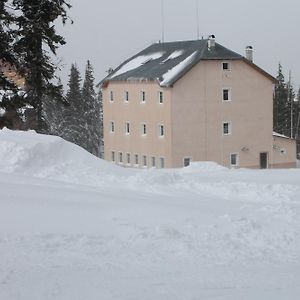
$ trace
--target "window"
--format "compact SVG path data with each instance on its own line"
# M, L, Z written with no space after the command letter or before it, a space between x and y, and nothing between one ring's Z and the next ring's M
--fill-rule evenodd
M160 168L164 168L165 166L165 162L164 158L160 157L159 162L160 160Z
M131 123L127 122L125 124L125 134L130 134L130 124Z
M134 161L135 165L138 165L139 163L139 156L140 155L136 154L134 156Z
M159 104L163 104L164 99L163 98L163 93L164 92L160 91L158 93L158 100Z
M129 101L129 93L130 92L126 91L124 93L124 101L127 102Z
M113 133L115 132L115 125L113 121L111 121L110 124L110 132Z
M164 131L164 125L159 125L159 137L164 137L165 132Z
M127 156L127 161L126 159L127 164L130 164L131 162L131 157L130 153L127 153L126 158Z
M231 124L228 122L224 122L223 125L223 133L224 135L228 135L231 134Z
M119 162L122 163L123 163L123 153L121 152L119 152Z
M225 71L229 71L230 70L229 63L230 62L223 62L222 65L222 69Z
M145 123L142 123L141 126L141 135L145 136L147 133L147 128Z
M147 167L147 156L145 155L143 155L143 166L146 167Z
M230 154L230 165L233 167L235 167L239 165L238 158L238 154L234 153L232 154Z
M191 158L184 158L184 167L185 167L189 166L191 162Z
M114 91L110 91L109 96L109 101L112 102L114 101L113 92Z
M115 162L115 153L113 150L111 153L111 161L114 162Z
M154 167L156 166L156 159L153 155L151 158L151 166Z
M145 103L146 99L146 95L145 91L141 91L141 100L140 98L141 103Z
M230 90L228 88L224 88L223 91L223 101L230 101L231 100L230 97Z

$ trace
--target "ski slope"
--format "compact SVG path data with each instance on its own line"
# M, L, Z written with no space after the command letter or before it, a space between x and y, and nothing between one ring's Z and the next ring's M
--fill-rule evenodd
M78 299L125 300L197 300L201 299L228 300L284 300L295 300L300 298L300 169L278 170L230 170L212 163L198 163L184 169L172 170L139 170L122 168L96 158L80 148L57 137L39 135L34 132L14 132L4 128L0 133L0 300Z

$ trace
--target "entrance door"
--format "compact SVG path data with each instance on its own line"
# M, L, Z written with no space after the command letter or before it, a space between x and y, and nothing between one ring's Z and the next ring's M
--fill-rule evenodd
M264 152L260 153L260 167L261 169L265 169L268 168L268 154L267 152Z

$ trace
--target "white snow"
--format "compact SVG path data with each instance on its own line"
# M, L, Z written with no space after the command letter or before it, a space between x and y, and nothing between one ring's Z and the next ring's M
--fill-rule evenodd
M135 58L131 60L121 67L119 70L112 74L113 75L109 78L113 78L118 76L127 72L135 69L152 60L158 59L164 55L164 52L156 52L148 55L142 55Z
M273 132L273 136L280 137L288 139L290 139L290 137L280 134L276 132Z
M182 61L163 75L163 80L160 82L161 86L167 85L170 82L181 72L187 67L187 65L191 64L194 58L197 53L197 51L194 52L184 60Z
M278 170L230 170L211 162L193 164L187 168L175 170L139 170L122 168L96 158L80 148L56 137L38 135L34 132L15 132L5 129L0 131L0 299L26 300L79 299L124 300L141 299L145 300L206 299L231 300L235 299L252 300L294 300L300 298L300 169Z
M163 61L163 63L169 60L174 59L184 54L184 50L177 50L173 52Z

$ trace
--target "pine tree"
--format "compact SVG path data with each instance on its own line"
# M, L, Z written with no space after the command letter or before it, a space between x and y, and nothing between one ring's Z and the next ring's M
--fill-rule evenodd
M278 81L276 85L275 84L275 89L273 105L273 127L276 132L287 135L289 134L289 130L290 126L289 123L290 117L288 109L288 90L282 70L282 66L279 62L277 79Z
M88 59L85 72L85 77L82 90L82 105L84 109L84 116L83 114L85 125L87 130L87 134L85 143L83 146L86 150L95 155L100 157L100 141L101 137L100 126L100 107L94 88L94 82L93 69Z
M82 103L81 91L80 86L81 78L78 69L75 64L72 64L69 77L68 87L69 87L66 98L67 105L62 108L62 121L58 130L60 136L66 140L76 144L83 147L85 146L87 131L85 124L84 117L84 109Z
M38 130L42 131L44 127L43 112L43 97L48 96L49 100L60 96L59 90L59 86L53 83L56 68L46 50L49 49L55 55L58 47L65 44L64 38L56 33L54 22L61 17L64 24L67 19L66 9L71 7L67 1L63 0L13 0L12 2L14 9L20 12L15 18L15 24L18 28L13 33L16 37L16 42L14 45L14 49L22 66L23 71L26 76L26 82L28 89L28 97L31 101L31 103L37 112L37 118Z

